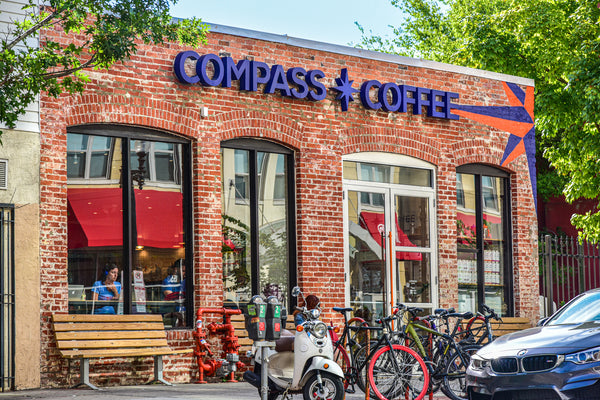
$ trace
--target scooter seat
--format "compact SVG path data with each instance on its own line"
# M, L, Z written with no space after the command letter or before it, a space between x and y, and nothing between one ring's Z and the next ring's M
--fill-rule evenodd
M294 351L294 342L295 336L281 336L280 339L275 340L275 351L277 352Z

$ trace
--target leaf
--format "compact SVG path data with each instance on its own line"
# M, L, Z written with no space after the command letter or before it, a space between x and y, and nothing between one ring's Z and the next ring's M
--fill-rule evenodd
M23 9L27 14L25 18L11 26L7 36L0 39L0 122L13 129L20 115L42 90L57 98L63 93L81 93L89 80L83 71L87 69L107 69L116 63L127 61L137 52L139 41L160 45L173 41L195 47L205 43L208 28L198 18L174 22L168 11L172 2L164 0L50 0L38 8L37 1L30 0ZM77 40L65 45L46 38L41 47L29 43L43 29L55 29L59 26L67 34L78 35Z

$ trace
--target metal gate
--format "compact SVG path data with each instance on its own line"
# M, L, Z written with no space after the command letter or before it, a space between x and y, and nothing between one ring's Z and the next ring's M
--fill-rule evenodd
M14 389L15 381L15 290L14 241L14 205L0 204L0 315L0 387L2 391Z
M590 289L600 287L600 256L598 243L593 245L587 242L579 243L577 238L564 236L557 236L545 235L540 240L539 252L540 268L540 295L542 316L548 316L578 294Z

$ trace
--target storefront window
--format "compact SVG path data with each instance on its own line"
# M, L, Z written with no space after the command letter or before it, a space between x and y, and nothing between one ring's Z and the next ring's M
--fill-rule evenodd
M457 169L457 232L459 307L460 311L478 311L480 303L484 303L502 315L511 315L513 310L510 259L509 217L508 196L508 175L502 171L485 166L468 165Z
M221 151L222 161L222 184L223 276L225 304L229 307L239 307L248 302L253 294L274 295L288 306L290 282L295 281L295 264L291 253L295 250L292 213L294 196L290 194L293 188L293 154L287 149L275 144L249 140L237 140L223 143Z
M186 262L186 238L184 224L185 207L183 169L184 153L190 145L169 142L167 138L145 137L130 137L127 132L103 129L103 135L73 132L67 134L68 270L69 294L69 309L70 313L108 314L139 313L164 314L166 326L186 326L187 288L186 276L189 266Z

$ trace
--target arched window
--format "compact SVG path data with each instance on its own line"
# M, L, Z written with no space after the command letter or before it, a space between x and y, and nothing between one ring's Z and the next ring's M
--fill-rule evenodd
M97 125L69 128L67 136L68 271L69 293L69 313L163 313L166 326L186 326L192 315L191 292L191 263L184 260L192 260L192 247L189 238L191 216L190 185L190 141L148 129ZM116 283L111 278L115 269Z
M486 165L468 164L457 168L457 238L459 307L460 311L476 311L483 302L501 315L512 316L514 308L512 280L512 245L511 234L509 173Z
M289 307L289 289L296 283L296 251L294 154L290 149L268 141L252 139L237 139L221 143L223 262L223 282L225 306L237 307L248 302L252 295L261 294L266 296L275 295Z

